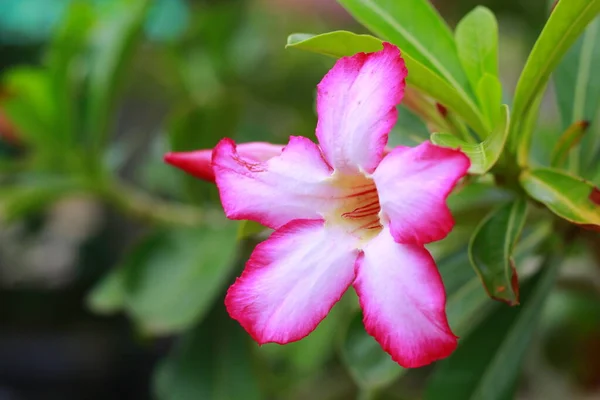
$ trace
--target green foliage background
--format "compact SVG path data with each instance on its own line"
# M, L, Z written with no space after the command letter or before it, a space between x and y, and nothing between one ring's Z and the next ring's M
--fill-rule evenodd
M0 361L0 391L25 399L315 399L561 399L600 395L600 235L579 225L600 226L600 208L587 197L600 180L600 134L597 119L600 95L600 37L598 0L563 0L549 23L547 1L440 1L435 3L448 25L422 0L350 0L305 2L297 0L0 0ZM449 237L430 246L446 285L449 322L462 341L454 355L431 366L411 371L399 368L364 330L354 292L348 293L309 337L293 344L257 346L223 308L223 295L256 244L267 236L259 225L225 220L214 187L163 164L163 153L213 147L222 137L284 144L292 134L315 138L314 92L317 83L338 57L377 49L381 39L341 31L372 34L402 46L409 68L409 85L419 95L402 107L389 144L414 145L428 139L443 146L461 146L473 161L469 179L448 201L458 224ZM450 114L441 117L434 102L444 103ZM509 286L515 273L519 276L519 289ZM329 33L325 35L291 35L298 32ZM505 283L513 290L494 292Z

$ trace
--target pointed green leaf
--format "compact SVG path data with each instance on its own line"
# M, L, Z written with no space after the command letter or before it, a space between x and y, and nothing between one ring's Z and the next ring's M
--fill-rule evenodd
M467 337L460 342L458 350L448 358L439 362L436 370L428 383L425 395L425 400L503 400L511 398L516 384L522 361L530 343L540 315L540 311L554 284L562 258L556 254L552 254L536 275L525 282L522 288L522 305L517 307L500 307Z
M415 59L407 53L402 54L409 72L407 79L407 84L432 97L451 111L461 117L476 131L484 138L489 131L488 125L483 116L471 98L453 87L436 73ZM381 40L368 35L358 35L345 31L336 31L320 35L296 34L290 36L286 47L299 49L318 53L338 58L353 55L359 52L374 52L382 49Z
M600 0L570 0L558 2L547 23L536 42L523 70L516 88L513 106L513 115L509 139L512 148L518 149L520 164L526 165L531 139L530 135L523 134L522 127L531 116L527 116L532 110L537 114L535 103L545 88L552 73L566 53L586 27L600 12Z
M476 90L481 79L486 73L494 77L498 77L498 25L494 14L488 9L482 6L478 6L464 17L457 25L455 34L458 53L460 60L465 72L468 77L473 89Z
M502 301L512 305L519 304L519 286L517 273L513 258L513 250L524 226L527 214L527 203L522 199L517 199L490 213L475 230L469 245L469 256L473 267L480 278L489 296L496 300Z
M589 122L585 121L579 121L572 124L559 138L554 147L551 158L551 167L560 167L564 166L568 158L570 152L575 151L574 147L582 140L589 127Z
M125 304L127 310L140 325L144 329L157 334L163 334L181 331L193 325L203 317L228 279L234 265L237 224L218 221L212 225L161 231L145 239L133 250L123 266L125 275Z
M600 201L598 197L598 188L583 179L575 177L561 171L547 168L522 171L520 182L525 191L534 199L544 204L553 212L560 217L575 224L582 225L596 230L600 229Z
M435 133L431 135L431 142L444 147L459 148L468 156L471 161L471 166L468 173L475 174L484 174L492 168L498 160L504 148L508 133L508 127L510 118L509 113L508 106L504 105L501 109L501 117L497 125L489 137L482 142L476 144L468 143L459 138L449 134Z
M404 53L441 76L458 91L468 92L468 80L463 70L457 54L456 44L452 33L448 26L428 0L405 0L401 1L393 0L337 0L358 21L378 36L400 47Z
M286 48L293 48L318 53L336 58L351 56L360 52L370 53L382 50L383 46L381 40L370 35L362 34L357 34L347 31L335 31L317 35L305 33L298 33L288 36Z
M598 132L600 125L595 123L600 103L600 75L596 73L600 66L600 18L598 18L587 27L584 33L569 50L562 61L558 66L553 77L555 84L558 104L563 124L563 129L567 129L574 124L581 120L591 121L596 134L585 137L580 147L573 150L570 160L571 170L576 174L580 173L585 174L598 162L593 156L600 150L600 136Z

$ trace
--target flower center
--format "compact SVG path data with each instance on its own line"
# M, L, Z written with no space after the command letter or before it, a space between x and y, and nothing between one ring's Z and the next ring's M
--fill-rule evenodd
M340 189L341 195L337 198L338 206L330 214L326 216L326 220L343 226L350 233L357 236L362 240L368 240L375 236L381 231L382 227L380 216L381 207L380 206L378 193L374 180L362 174L350 176L344 175L333 176L334 182L332 183Z

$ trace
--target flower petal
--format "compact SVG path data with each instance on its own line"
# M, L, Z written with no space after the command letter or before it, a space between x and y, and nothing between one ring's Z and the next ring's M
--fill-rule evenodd
M426 249L418 245L410 244L399 244L394 241L386 227L378 236L368 243L364 250L364 254L357 262L357 275L354 284L363 311L365 328L392 357L394 361L407 368L419 367L450 355L457 345L457 338L450 330L445 312L446 297L442 281L433 259Z
M212 166L212 157L213 149L202 150L185 152L173 152L167 153L164 157L165 162L178 168L200 179L211 182L215 182L215 178ZM266 161L271 158L280 155L284 146L263 142L250 142L237 145L237 152L245 158L255 161Z
M446 199L460 178L465 176L470 165L469 159L459 150L438 147L429 142L425 142L414 148L399 146L384 158L373 175L378 191L382 213L390 222L391 233L397 242L423 244L443 239L453 228L454 222L446 203Z
M274 157L265 162L258 162L245 158L236 151L235 144L231 139L223 139L215 148L213 155L213 168L223 207L228 218L253 220L271 228L275 229L294 219L314 219L321 218L321 213L331 209L334 205L330 199L335 196L337 189L330 184L331 169L322 156L318 146L305 137L292 137L280 156Z
M397 47L385 42L382 51L367 54L359 53L351 57L341 58L318 85L317 105L318 121L316 133L322 150L330 165L339 170L349 173L356 172L359 168L370 173L374 170L380 161L388 138L388 134L397 121L397 106L403 97L407 72L404 62Z
M242 275L229 289L225 301L229 314L241 324L259 344L273 342L282 344L298 340L309 334L327 314L332 307L342 296L354 279L354 264L358 254L355 238L331 227L324 227L324 220L297 220L289 223L272 234L270 238L256 247Z

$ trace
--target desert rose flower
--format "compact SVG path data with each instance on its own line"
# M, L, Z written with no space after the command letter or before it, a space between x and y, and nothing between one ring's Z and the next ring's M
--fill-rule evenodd
M268 239L255 248L242 274L229 289L225 301L229 314L241 324L258 343L290 343L311 333L351 285L356 289L363 312L365 328L398 363L405 367L419 367L449 355L456 348L457 339L449 327L445 311L446 295L435 261L423 245L445 238L455 224L445 201L459 179L466 175L470 162L461 151L438 147L428 142L413 148L400 146L386 153L388 134L397 120L397 106L403 98L407 71L398 48L386 42L382 51L341 58L318 85L316 134L319 145L304 137L292 137L283 150L256 153L226 137L214 148L209 165L207 153L200 153L198 168L212 167L224 210L228 218L253 220L275 230ZM167 161L188 171L195 169L192 157L185 166L177 153L168 155Z

